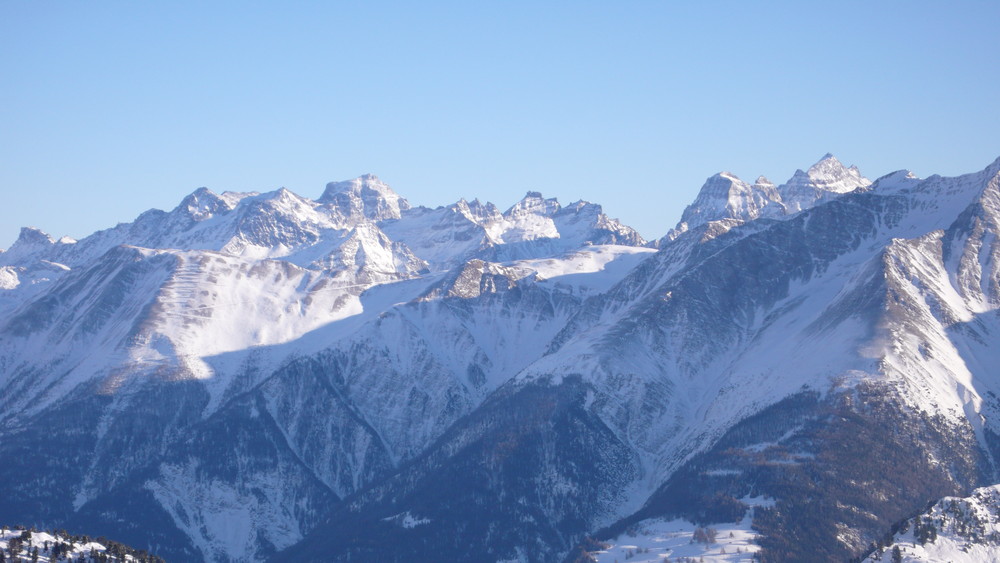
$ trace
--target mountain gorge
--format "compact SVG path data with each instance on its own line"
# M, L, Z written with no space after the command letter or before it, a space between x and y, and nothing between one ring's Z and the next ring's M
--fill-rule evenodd
M994 343L1000 331L1000 161L965 177L920 179L902 170L871 181L828 155L779 186L761 177L751 185L726 172L711 177L668 235L651 243L588 201L562 205L533 191L506 211L474 199L436 208L414 206L373 175L328 185L316 201L283 189L265 194L195 191L170 212L155 210L75 242L26 227L0 264L0 521L111 537L171 560L241 561L410 560L463 561L600 560L601 544L668 521L700 526L750 521L761 560L846 560L867 556L900 523L937 500L1000 482L1000 355Z

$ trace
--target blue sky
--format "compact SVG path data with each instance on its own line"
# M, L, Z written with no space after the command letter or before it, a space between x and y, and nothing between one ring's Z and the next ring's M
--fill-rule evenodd
M10 247L21 225L34 225L56 236L82 237L154 207L169 209L200 185L216 190L267 191L284 186L304 196L318 197L326 182L374 172L413 203L434 206L476 196L506 208L532 189L568 201L593 200L649 238L664 235L709 175L725 169L751 180L761 173L780 183L830 151L871 178L905 167L922 176L976 171L1000 156L1000 49L995 30L1000 2L454 2L88 2L8 1L0 4L0 248Z

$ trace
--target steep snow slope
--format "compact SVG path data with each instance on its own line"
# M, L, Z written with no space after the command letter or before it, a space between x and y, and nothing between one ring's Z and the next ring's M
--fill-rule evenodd
M538 283L575 294L585 296L603 293L616 283L640 263L654 253L654 249L643 247L608 245L586 246L562 256L511 262L512 266L524 268L534 272Z

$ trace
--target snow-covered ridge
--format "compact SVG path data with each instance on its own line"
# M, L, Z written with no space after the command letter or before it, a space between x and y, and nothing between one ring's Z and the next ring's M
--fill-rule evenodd
M26 227L10 250L0 254L0 309L26 340L4 340L18 374L38 369L48 375L24 380L24 386L48 390L36 408L41 408L83 381L116 373L169 369L188 377L211 380L214 388L225 389L219 369L210 367L207 357L293 342L314 330L364 312L359 295L376 285L440 275L480 256L492 262L559 256L594 244L643 245L638 233L603 215L600 206L580 201L566 208L534 191L503 214L493 204L464 201L437 209L415 208L376 176L366 175L353 180L329 184L318 201L301 197L284 188L266 193L215 192L200 187L169 212L150 210L134 220L77 241L55 239L36 229ZM78 340L100 334L101 352L81 347L64 350L64 354L27 354L28 350L46 349L71 334ZM94 318L66 312L119 307L126 301L133 303L127 320L120 309L112 331L100 329ZM58 323L41 322L54 299L62 317ZM35 297L50 295L44 305L32 306Z
M573 249L589 244L643 245L645 241L632 229L604 215L600 206L580 201L564 208L554 199L546 199L533 191L503 214L491 203L460 201L453 205L434 209L414 207L377 177L366 175L350 181L330 183L318 201L301 197L284 188L263 194L227 192L221 195L200 187L170 212L150 210L135 220L76 241L64 239L57 241L37 229L25 228L10 249L0 255L0 266L24 265L42 259L75 266L92 261L111 248L120 244L159 249L212 250L254 259L283 258L305 267L328 269L342 265L324 258L348 239L360 237L379 246L398 244L396 261L427 262L438 268L448 268L500 245L517 244L511 256L536 257ZM377 242L388 233L388 242Z

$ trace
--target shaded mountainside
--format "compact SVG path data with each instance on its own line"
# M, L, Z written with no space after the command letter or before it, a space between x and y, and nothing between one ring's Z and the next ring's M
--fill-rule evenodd
M341 560L546 561L582 558L648 530L730 529L763 560L844 560L863 556L902 520L939 498L1000 481L1000 355L992 344L1000 330L1000 159L978 174L921 180L903 171L870 181L829 155L781 185L713 175L672 233L652 245L589 202L562 205L533 191L505 212L476 200L433 209L413 206L372 175L330 185L317 201L282 190L264 194L195 192L170 212L157 211L75 242L27 229L0 264L0 495L3 520L119 538L173 560ZM698 556L723 557L706 547Z
M304 561L402 559L433 560L442 557L454 561L535 559L552 560L569 548L574 540L594 526L593 514L603 514L621 501L622 488L635 478L638 470L635 458L603 423L586 410L587 388L577 377L558 386L530 385L500 390L475 412L462 419L427 451L389 479L351 498L346 506L302 542L276 558Z

